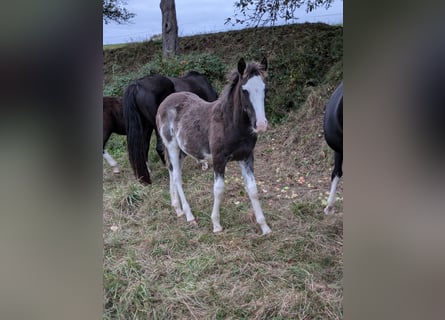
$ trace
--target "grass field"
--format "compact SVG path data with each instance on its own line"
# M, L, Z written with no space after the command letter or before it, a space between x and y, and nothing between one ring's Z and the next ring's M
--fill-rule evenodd
M116 176L105 161L103 170L104 306L104 319L343 319L343 279L343 191L341 182L338 190L335 214L325 217L323 210L327 200L333 163L333 154L324 141L322 126L324 108L339 75L338 61L334 59L331 65L316 68L325 72L317 76L319 86L300 88L295 108L287 109L286 116L274 121L266 133L260 135L255 150L255 173L261 205L272 233L263 237L256 223L250 202L244 188L238 164L230 162L227 168L224 198L221 208L221 223L224 229L220 234L213 234L210 214L213 202L213 176L212 165L206 172L192 159L186 159L183 172L184 190L197 221L197 226L188 224L183 217L177 218L170 203L168 172L157 156L152 138L149 161L153 185L143 186L136 181L128 162L125 136L112 136L107 146L109 153L118 161L122 172ZM291 54L275 44L271 65L269 95L282 95L281 100L268 97L269 116L278 102L293 98L280 89L289 91L305 82L309 78L296 72L304 69L279 65L280 59L287 59L287 64L294 64ZM123 83L128 72L134 72L135 66L126 66L130 51L116 51L114 57L107 51L105 86L110 87ZM236 52L228 58L229 41L238 42L237 37L246 39L251 33L235 33L236 37L218 34L219 43L206 37L213 55L236 61ZM299 39L329 39L318 34L320 27L314 31L302 28L291 35ZM315 58L302 50L298 59L308 58L307 63L332 61ZM201 35L196 38L200 50L205 37ZM192 39L187 39L182 46L192 46ZM323 46L311 44L309 50ZM281 33L286 29L271 29ZM211 78L213 83L221 79ZM264 39L258 41L266 46ZM282 38L292 42L292 38Z
M283 125L276 126L259 138L255 154L255 170L261 201L266 218L273 231L271 235L263 236L255 222L248 197L244 190L238 165L231 162L227 169L225 196L221 212L221 220L224 230L221 234L213 234L210 216L213 199L213 170L202 171L201 166L191 159L186 160L184 170L184 190L198 222L198 227L187 224L184 217L177 218L170 205L168 186L168 173L151 147L150 166L154 183L150 186L141 186L134 178L126 158L124 137L115 135L110 142L110 151L122 167L121 175L115 175L104 161L104 273L105 319L342 319L342 201L340 189L335 215L325 217L323 210L328 192L332 155L322 140L319 129L311 136L285 134L299 116L295 114ZM311 157L314 137L320 142L315 157ZM301 148L295 141L299 137Z
M103 50L109 50L113 49L122 48L126 47L128 44L111 44L107 45L103 45Z

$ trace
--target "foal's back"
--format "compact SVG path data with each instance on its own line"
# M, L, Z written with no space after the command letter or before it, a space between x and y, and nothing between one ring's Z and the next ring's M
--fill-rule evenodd
M160 133L170 142L175 140L182 151L191 156L199 160L209 159L210 155L209 138L210 123L212 118L213 108L218 102L209 103L202 99L194 93L188 92L178 92L170 95L163 101L159 107L156 119L157 126Z

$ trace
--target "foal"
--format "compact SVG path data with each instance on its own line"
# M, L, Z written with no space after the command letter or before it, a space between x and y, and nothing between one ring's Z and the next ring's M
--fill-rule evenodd
M223 231L220 222L220 204L223 198L225 169L228 161L239 161L247 192L252 203L257 222L260 226L264 235L272 231L266 223L258 198L257 188L253 173L254 169L254 149L257 139L257 133L266 131L267 125L264 105L266 88L265 81L267 66L267 61L265 57L261 63L254 63L246 64L242 57L238 63L237 70L233 71L230 77L230 81L217 101L208 103L191 92L181 92L172 94L165 99L159 107L156 119L158 129L165 146L170 179L170 190L172 205L179 217L185 213L188 222L195 220L184 194L182 186L182 165L184 158L188 155L200 161L213 160L214 176L214 203L211 216L214 232Z
M333 171L331 177L331 188L326 208L324 210L325 214L329 214L334 212L334 205L337 185L343 174L342 168L343 158L343 82L341 82L332 95L327 105L324 118L324 125L323 125L326 142L335 153L335 162Z

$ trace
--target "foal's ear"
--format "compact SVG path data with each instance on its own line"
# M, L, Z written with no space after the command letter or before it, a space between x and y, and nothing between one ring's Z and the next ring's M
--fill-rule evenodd
M265 66L264 67L264 71L266 71L268 66L268 63L266 58L265 56L261 62L261 65Z
M241 58L238 62L238 73L239 71L240 75L243 75L244 71L245 71L246 65L244 58Z

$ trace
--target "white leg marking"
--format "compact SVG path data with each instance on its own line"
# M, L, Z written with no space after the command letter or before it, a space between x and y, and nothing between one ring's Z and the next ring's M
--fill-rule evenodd
M117 164L117 163L112 157L105 149L103 152L103 156L107 162L108 162L111 167L113 167L113 172L116 173L120 173L120 170L118 165Z
M113 167L117 165L117 163L105 149L103 152L103 156L109 164L109 165Z
M330 192L328 199L326 209L325 207L324 212L327 216L327 214L332 214L334 211L334 204L336 195L336 191L337 185L340 179L338 176L335 176L333 180L332 180Z
M211 217L213 224L213 232L218 232L222 231L222 228L220 224L220 205L223 198L224 188L224 180L223 178L219 176L220 177L215 177L214 184L214 203L212 212Z
M173 199L179 195L181 202L183 211L186 215L186 219L188 222L196 220L192 213L189 205L185 197L182 186L182 181L181 162L179 156L180 151L178 147L177 142L174 140L166 145L169 156L170 162L172 166L172 173L170 177L171 184L173 182L173 187L171 187L172 206L173 204ZM178 216L183 215L182 211L177 211ZM176 189L176 195L172 190Z
M171 200L172 207L173 207L178 217L183 215L184 213L180 205L177 189L174 180L173 172L169 169L170 192ZM168 153L170 160L173 159L174 155L174 149L178 147L173 142L167 143L162 133L163 131L163 127L162 126L160 131L159 129L159 133L163 142L167 147L166 152Z
M244 179L245 185L246 190L250 198L257 222L260 226L262 230L263 235L267 234L271 232L271 230L267 224L262 210L258 198L258 194L255 179L251 171L249 170L244 162L241 162L240 165L242 174Z
M174 183L172 172L169 169L170 184L170 188L171 202L172 206L176 212L176 213L178 217L183 215L184 213L181 208L177 191L176 186Z

